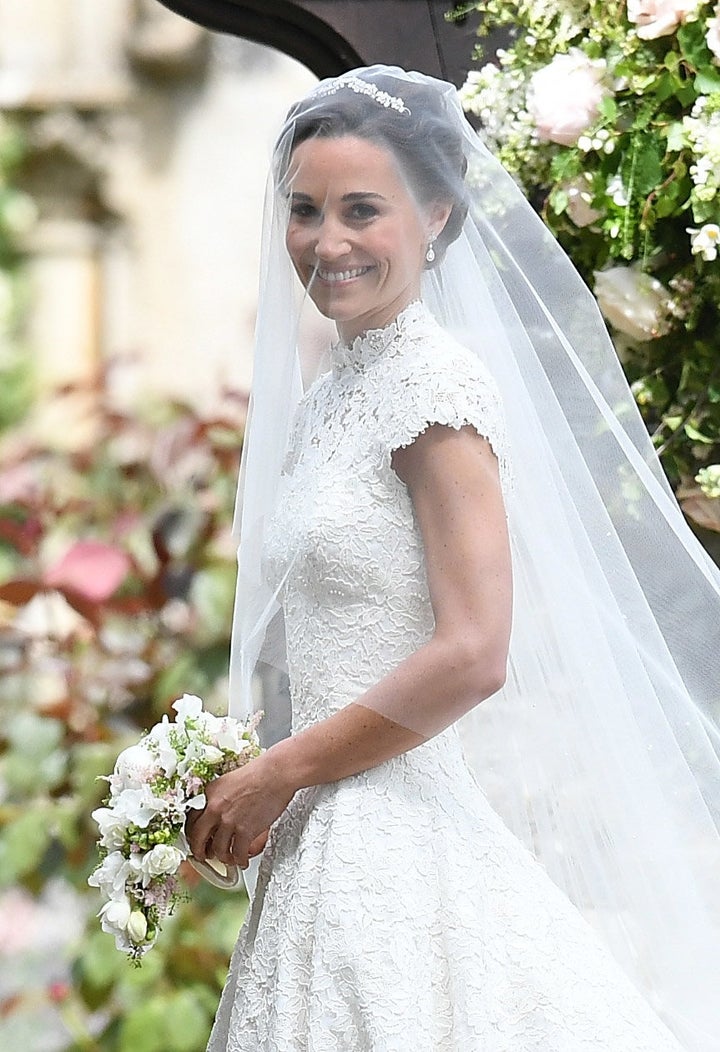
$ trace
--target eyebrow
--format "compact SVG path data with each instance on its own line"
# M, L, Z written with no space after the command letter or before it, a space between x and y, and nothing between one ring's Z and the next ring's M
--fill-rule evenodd
M353 192L343 195L341 200L345 202L352 202L357 200L370 198L374 199L385 200L385 198L379 193L367 191L368 192ZM313 199L311 195L301 192L293 191L291 194L292 198L304 202L311 202Z

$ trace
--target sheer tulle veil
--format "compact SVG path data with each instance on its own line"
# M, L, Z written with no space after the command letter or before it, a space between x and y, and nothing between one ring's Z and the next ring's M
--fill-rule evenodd
M449 162L427 125L427 163L457 169L457 229L424 276L423 301L441 324L483 360L501 389L507 418L513 480L506 499L514 568L515 606L507 683L501 691L463 716L458 725L467 755L494 807L599 932L687 1049L697 1052L720 1048L720 733L720 575L686 525L655 454L592 296L523 195L466 122L452 85L392 67L373 66L321 84L291 110L277 142L266 199L253 389L238 500L239 575L231 668L231 712L239 716L262 707L267 742L289 733L288 700L283 681L284 643L280 600L264 574L263 537L273 510L295 409L314 377L328 365L321 346L329 337L293 272L285 247L290 154L301 122L317 118L316 130L345 110L383 111L384 127L399 130L431 110L457 138L463 163ZM442 728L444 715L392 709L385 714L427 735ZM422 191L411 173L404 173L421 208ZM377 142L393 150L392 133L381 132Z

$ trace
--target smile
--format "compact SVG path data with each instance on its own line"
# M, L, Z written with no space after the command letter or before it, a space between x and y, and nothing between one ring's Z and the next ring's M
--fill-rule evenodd
M332 283L346 281L362 276L373 269L370 265L349 270L339 271L331 271L318 268L316 273L324 282Z

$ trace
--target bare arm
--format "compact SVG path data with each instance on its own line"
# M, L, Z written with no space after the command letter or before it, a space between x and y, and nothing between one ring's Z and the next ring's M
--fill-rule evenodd
M511 618L511 573L509 547L496 459L488 443L469 426L459 431L435 425L393 456L393 466L408 487L422 535L435 628L432 638L354 703L268 750L259 760L210 784L207 809L193 822L189 838L196 858L211 855L225 862L246 865L249 845L277 818L298 788L335 781L372 767L419 745L426 737L499 689L504 679ZM399 720L389 719L382 712L398 714Z

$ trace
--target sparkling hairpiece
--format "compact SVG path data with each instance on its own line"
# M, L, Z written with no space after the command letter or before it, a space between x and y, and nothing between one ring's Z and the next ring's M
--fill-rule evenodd
M391 108L400 113L411 114L410 108L406 107L402 98L391 95L387 92L379 89L372 83L353 76L338 77L325 86L319 88L313 93L317 98L336 94L340 89L345 88L368 97L378 104L386 108Z

